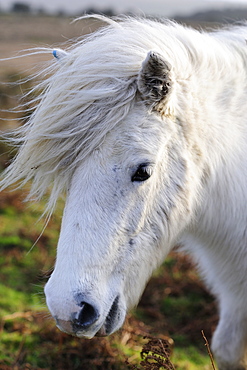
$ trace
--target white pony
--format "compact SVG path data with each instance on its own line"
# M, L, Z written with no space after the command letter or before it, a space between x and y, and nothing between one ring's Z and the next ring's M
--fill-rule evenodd
M220 320L213 337L212 346L220 370L234 370L247 369L247 122L247 26L205 34L170 22L160 23L155 21L124 18L116 21L104 19L109 24L93 34L79 41L65 52L58 50L53 53L59 60L47 70L41 98L29 121L19 131L21 136L15 139L20 146L18 154L4 174L2 188L17 182L21 185L32 179L30 198L41 198L50 188L48 208L51 213L60 193L66 190L67 196L58 246L55 268L45 288L47 304L59 328L66 332L80 337L91 338L96 335L108 335L120 328L129 309L137 304L147 282L155 268L160 265L173 246L177 244L194 258L206 283L218 300Z

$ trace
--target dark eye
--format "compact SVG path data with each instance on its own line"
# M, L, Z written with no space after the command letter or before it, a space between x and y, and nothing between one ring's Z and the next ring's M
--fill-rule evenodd
M132 174L131 181L134 182L142 182L147 180L151 175L151 169L149 164L145 163L140 165L139 166L133 175Z

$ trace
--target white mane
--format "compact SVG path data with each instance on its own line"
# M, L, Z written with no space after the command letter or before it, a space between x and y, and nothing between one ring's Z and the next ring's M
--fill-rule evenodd
M216 34L216 37L190 29L186 29L172 22L162 24L154 21L130 19L127 18L114 22L73 45L62 59L45 70L45 74L49 76L41 84L36 87L37 91L43 90L35 111L28 122L17 131L19 137L12 140L16 144L21 145L18 154L4 174L4 178L0 184L4 188L16 182L21 186L32 179L32 185L29 198L41 198L51 185L51 193L48 208L53 209L59 194L67 188L72 175L78 163L100 145L109 131L119 124L129 111L135 99L137 89L136 80L143 61L150 50L155 50L164 56L176 72L176 80L186 80L200 68L210 69L211 73L219 73L219 65L222 72L225 64L232 63L231 56L223 53L224 48L229 49L231 43L238 44L242 47L245 42L243 36L233 35L226 46L221 45L222 51L221 57L217 59L214 53L223 39L225 43L229 35L224 36L224 32ZM202 36L204 40L204 46L200 45Z

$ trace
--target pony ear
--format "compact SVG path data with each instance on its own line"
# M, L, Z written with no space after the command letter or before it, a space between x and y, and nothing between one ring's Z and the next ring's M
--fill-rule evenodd
M138 76L137 83L138 89L147 104L154 107L163 99L168 95L171 88L172 83L170 73L171 69L171 65L163 59L163 57L158 53L150 51L147 56L142 65L142 68Z

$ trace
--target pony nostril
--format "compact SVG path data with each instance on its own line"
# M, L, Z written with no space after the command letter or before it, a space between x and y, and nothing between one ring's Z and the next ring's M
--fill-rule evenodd
M98 310L96 309L91 305L85 302L82 302L81 305L81 310L77 319L74 320L74 327L78 328L76 329L78 330L82 329L86 329L92 325L96 322L99 316Z

